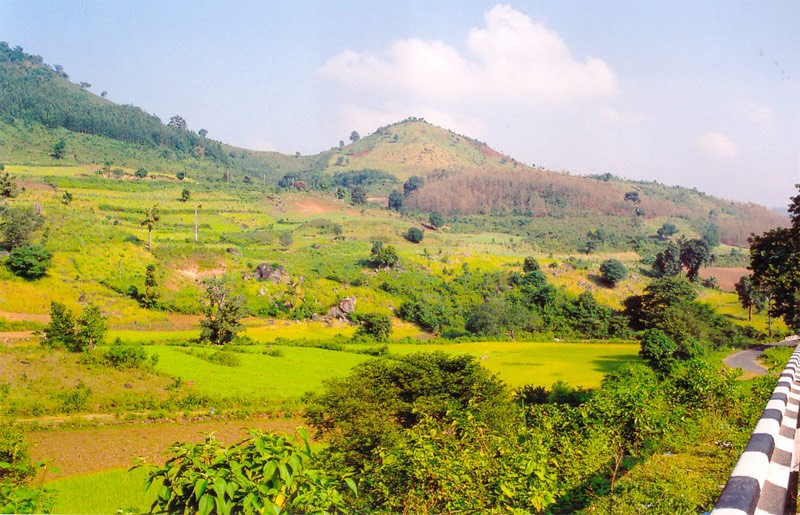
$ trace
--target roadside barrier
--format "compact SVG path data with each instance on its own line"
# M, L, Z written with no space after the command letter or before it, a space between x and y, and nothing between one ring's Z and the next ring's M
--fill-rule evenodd
M797 425L800 408L800 345L798 345L781 375L778 383L767 405L711 514L716 515L772 514L779 515L796 512L798 465Z

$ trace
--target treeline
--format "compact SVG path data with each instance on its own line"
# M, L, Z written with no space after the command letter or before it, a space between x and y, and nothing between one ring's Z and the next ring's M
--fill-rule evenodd
M38 122L50 128L62 127L73 132L99 135L118 140L142 145L163 147L181 157L193 156L210 158L225 163L228 157L220 144L186 129L185 124L164 125L158 117L146 113L139 108L131 105L118 105L85 91L88 84L77 85L70 82L66 74L60 66L50 67L43 63L41 57L28 55L19 47L12 48L5 42L0 42L0 116L5 123L13 124L15 119Z
M683 188L673 188L656 184L621 181L612 177L600 176L589 178L532 170L525 172L498 169L490 172L439 173L429 177L424 186L406 200L406 207L423 211L438 211L450 216L477 215L543 217L592 217L601 216L654 218L661 217L675 217L713 222L719 227L721 242L737 246L747 246L747 236L786 224L787 219L760 206L723 201Z

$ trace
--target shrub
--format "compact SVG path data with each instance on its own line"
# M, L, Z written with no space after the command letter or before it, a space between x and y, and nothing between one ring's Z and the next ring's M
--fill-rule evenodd
M376 313L369 313L360 317L360 326L356 332L356 336L367 336L379 341L384 341L388 340L392 330L392 325L391 320L387 315Z
M678 347L672 339L659 329L649 329L644 332L641 342L641 346L639 354L655 370L663 373L668 372L676 361L675 356Z
M14 248L10 253L7 264L10 270L16 275L23 278L33 280L43 277L46 273L51 264L52 253L40 245L25 245Z
M250 430L250 438L226 448L210 434L202 444L177 443L168 450L172 455L163 466L150 471L146 486L162 483L158 495L151 508L151 512L208 514L213 513L241 513L245 514L266 513L331 513L343 511L346 507L339 482L321 471L308 468L313 457L305 430L298 430L299 442L284 436ZM355 483L347 477L346 484L355 494Z
M626 267L619 261L615 259L609 259L600 264L600 270L602 279L613 287L620 281L627 277L628 271Z
M407 230L405 237L409 242L415 243L419 243L423 240L424 236L424 232L420 229L416 227L412 227Z
M105 360L110 366L120 369L133 369L144 368L148 362L148 356L144 348L141 344L135 343L123 342L120 338L116 338L108 350L105 355ZM157 355L153 355L154 363L157 359Z

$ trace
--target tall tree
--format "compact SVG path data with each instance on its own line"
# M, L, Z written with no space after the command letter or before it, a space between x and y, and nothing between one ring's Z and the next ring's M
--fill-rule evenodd
M750 268L753 272L752 276L755 283L765 288L771 293L773 302L769 312L774 316L781 316L789 327L796 331L800 331L800 193L792 198L789 208L791 227L774 229L759 236L750 237ZM800 191L800 183L795 186Z
M152 233L161 218L159 209L158 205L154 205L153 207L147 208L145 218L141 222L141 226L146 226L148 231L148 250L151 251L152 249Z
M734 286L742 307L748 310L748 320L752 321L752 311L754 307L759 311L765 307L767 299L765 292L757 287L750 276L742 276L738 282Z
M699 275L699 268L703 265L707 263L711 256L710 248L704 240L698 239L692 239L681 243L680 250L680 259L681 265L687 269L687 278L692 282L696 281Z

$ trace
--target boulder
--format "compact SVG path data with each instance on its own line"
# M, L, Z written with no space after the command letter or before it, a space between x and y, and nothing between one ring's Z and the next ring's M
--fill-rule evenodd
M261 263L256 268L253 274L254 278L260 281L271 281L277 284L283 282L288 281L289 275L281 264L273 269L273 266L267 263Z
M339 301L336 305L331 307L327 312L327 316L341 320L347 320L347 316L355 310L356 301L355 297L346 297Z

